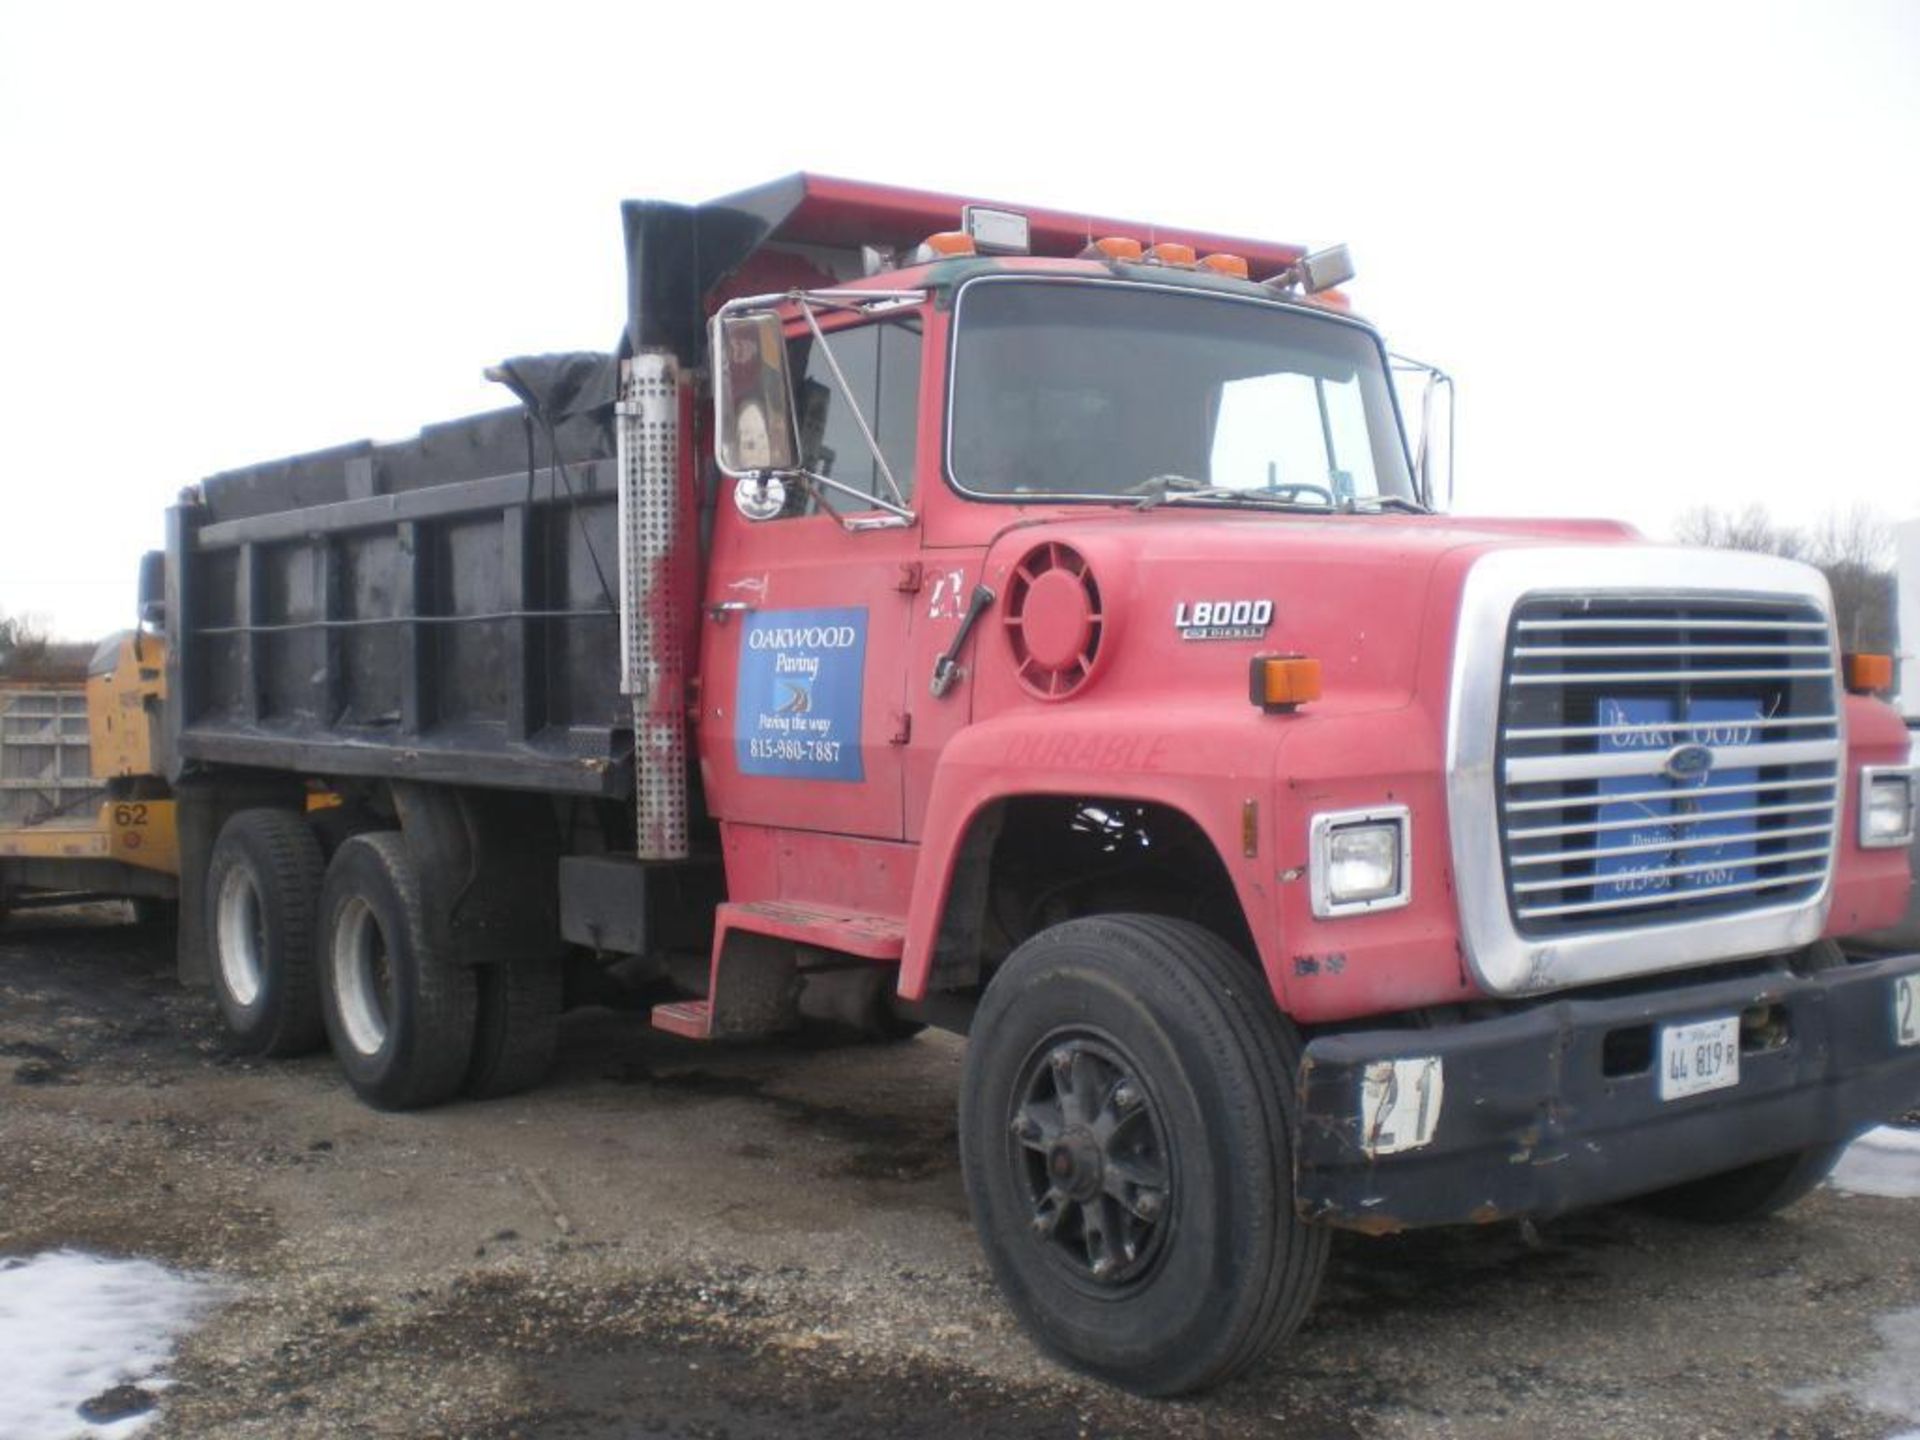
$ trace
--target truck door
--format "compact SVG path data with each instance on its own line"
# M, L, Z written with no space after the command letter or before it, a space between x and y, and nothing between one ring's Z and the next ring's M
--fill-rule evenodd
M748 521L732 503L733 482L720 479L701 648L700 748L709 810L727 821L891 839L903 835L903 754L909 731L905 702L908 627L921 537L918 527L847 529L846 519L876 519L883 513L857 496L792 484L784 513L770 520ZM921 346L917 315L828 328L834 357L907 498L911 499ZM848 401L810 334L788 343L804 466L869 496L889 493Z

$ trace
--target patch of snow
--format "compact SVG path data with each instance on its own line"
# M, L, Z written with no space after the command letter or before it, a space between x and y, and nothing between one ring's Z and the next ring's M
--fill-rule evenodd
M81 1404L117 1385L132 1383L153 1392L165 1388L164 1369L178 1335L191 1328L216 1296L211 1284L143 1260L110 1259L64 1250L24 1258L0 1259L0 1352L8 1378L0 1388L0 1435L10 1440L124 1440L143 1429L158 1409L105 1423L91 1423L78 1412Z
M1846 1150L1827 1181L1835 1189L1846 1193L1893 1198L1920 1198L1920 1131L1884 1126L1868 1132Z
M1806 1404L1834 1398L1848 1399L1867 1410L1899 1422L1920 1424L1920 1307L1883 1316L1874 1322L1882 1347L1871 1368L1861 1376L1829 1385L1820 1385L1789 1393L1789 1398ZM1920 1428L1895 1435L1891 1440L1920 1440Z

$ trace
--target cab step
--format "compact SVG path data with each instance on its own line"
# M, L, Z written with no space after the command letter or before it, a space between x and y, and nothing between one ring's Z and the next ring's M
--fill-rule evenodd
M691 1040L706 1040L711 1038L712 1016L711 1006L707 1000L689 1000L658 1005L652 1008L649 1021L653 1027Z
M719 905L707 998L659 1004L649 1013L652 1027L692 1040L747 1039L778 1032L797 1023L796 1001L801 946L883 966L898 964L904 952L905 926L904 917L801 902L755 901Z
M758 901L754 902L724 903L718 907L717 922L722 940L728 930L747 931L878 961L899 961L903 955L906 929L904 917L787 901Z

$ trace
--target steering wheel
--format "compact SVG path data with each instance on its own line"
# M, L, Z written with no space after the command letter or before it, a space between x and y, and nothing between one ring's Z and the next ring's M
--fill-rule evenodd
M1247 493L1278 497L1290 501L1302 493L1310 494L1323 500L1329 509L1334 508L1336 503L1334 493L1329 489L1312 483L1287 483L1258 489Z
M1189 493L1210 488L1206 483L1180 473L1157 473L1149 476L1140 481L1119 488L1115 493L1122 495L1143 494L1158 488L1168 494Z

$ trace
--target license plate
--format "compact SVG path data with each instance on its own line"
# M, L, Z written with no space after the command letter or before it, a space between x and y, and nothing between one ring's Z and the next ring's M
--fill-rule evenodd
M1920 977L1908 976L1896 979L1894 983L1893 1000L1896 1042L1901 1046L1920 1046Z
M1660 1097L1664 1102L1739 1084L1739 1021L1738 1016L1662 1028L1660 1038Z

